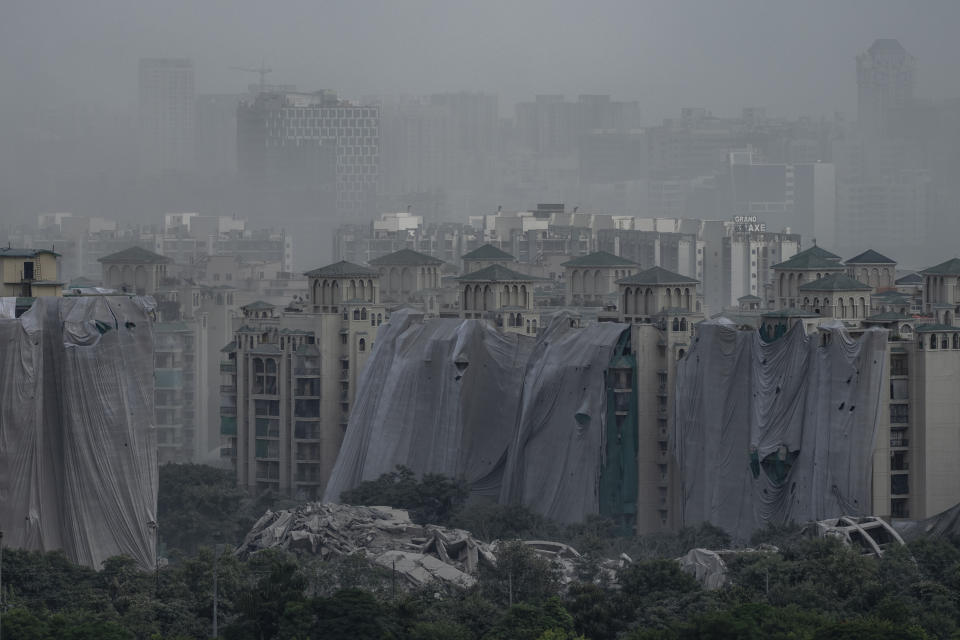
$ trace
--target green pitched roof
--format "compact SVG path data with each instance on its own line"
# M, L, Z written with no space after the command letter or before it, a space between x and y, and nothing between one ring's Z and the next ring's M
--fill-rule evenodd
M916 325L915 330L918 332L955 332L960 331L960 327L950 325L933 323L921 324Z
M406 248L368 261L370 265L382 265L386 266L399 265L436 265L443 264L443 260Z
M219 351L222 353L229 353L237 351L237 345L236 341L232 341L225 346Z
M795 257L805 255L811 255L838 263L842 261L842 257L814 244L810 247L797 253Z
M817 247L814 247L806 251L799 253L785 261L772 266L771 268L777 270L821 270L828 269L839 270L843 268L839 262L833 259L824 257L817 252L812 251ZM822 253L829 253L821 249Z
M761 313L761 317L784 318L796 317L803 318L819 317L820 314L791 307L782 309L768 311Z
M920 274L927 275L960 275L960 259L956 258L952 258L952 259L920 271Z
M345 261L340 261L335 263L309 271L303 274L309 277L338 277L361 276L380 276L376 270L370 268Z
M276 306L261 300L257 300L242 306L241 309L248 310L267 310L276 308Z
M920 274L916 273L910 273L895 280L895 285L904 285L923 284L924 278Z
M872 294L871 299L875 301L886 302L890 303L905 302L910 300L912 296L893 290L890 290Z
M669 271L658 266L656 266L633 275L616 281L617 284L647 284L652 285L675 284L694 284L699 282L698 280Z
M846 261L846 264L897 264L894 260L888 258L871 249L870 249Z
M569 267L607 267L630 266L638 266L635 262L610 253L605 251L598 251L593 253L575 258L564 263L560 266Z
M894 312L884 312L869 316L863 320L869 322L890 322L908 320L912 320L911 316Z
M515 257L490 244L486 244L462 256L462 260L475 261L501 261L505 260L512 261L516 261Z
M749 294L742 296L737 299L739 301L760 301L761 299L760 297L752 294Z
M51 250L41 249L15 248L0 248L0 257L15 257L30 258L35 257L41 254L47 254L59 257L61 254Z
M543 279L531 275L523 274L498 264L493 264L477 271L461 276L457 280L464 281L498 282L505 281L534 281Z
M112 254L99 258L98 261L102 263L147 264L166 264L171 262L170 258L148 250L138 246L133 246Z
M871 287L842 273L835 273L810 281L799 286L799 291L866 291L871 289Z

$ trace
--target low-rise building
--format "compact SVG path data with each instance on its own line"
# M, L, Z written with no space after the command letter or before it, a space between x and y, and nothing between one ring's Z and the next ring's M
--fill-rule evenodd
M30 298L62 295L63 283L58 280L58 259L60 255L52 250L38 249L22 249L8 247L0 249L0 297L15 297Z

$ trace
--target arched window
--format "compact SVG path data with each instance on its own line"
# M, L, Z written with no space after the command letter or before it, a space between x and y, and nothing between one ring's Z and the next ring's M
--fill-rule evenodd
M365 352L366 348L366 342L364 338L359 339L358 347L358 351L361 352Z
M949 349L949 346L950 342L948 334L943 334L942 338L941 339L941 348L944 349Z
M367 310L363 307L360 312L360 319L362 320L366 320L367 318Z
M954 333L952 336L952 348L956 350L956 349L960 349L960 334Z
M371 326L376 326L376 315L372 313L370 315L370 320Z
M679 327L680 331L686 331L688 327L687 322L685 318L681 318Z
M680 349L678 353L678 360L682 360L685 354L685 350L684 349Z
M936 334L931 334L929 340L929 348L932 349L936 349L937 347L937 338Z
M680 322L679 318L674 317L672 324L672 330L675 332L680 331Z
M382 323L383 319L382 314L377 314L377 326L380 326Z
M353 314L353 319L356 320L360 320L360 310L358 309L354 309Z

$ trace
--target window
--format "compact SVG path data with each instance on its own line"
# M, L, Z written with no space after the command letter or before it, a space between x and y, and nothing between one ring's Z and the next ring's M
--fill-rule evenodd
M225 274L225 277L226 281L231 281L232 279L232 273L229 272Z
M908 397L908 380L904 379L894 379L890 381L890 400L906 400Z
M220 274L218 273L214 273L213 276L213 280L215 281L219 281L220 279Z
M903 404L890 404L890 420L891 424L901 424L909 422L909 405Z
M361 338L359 341L358 346L358 350L363 353L366 349L366 343L365 339Z
M909 494L909 476L905 474L899 474L895 475L891 475L891 494L896 495L902 495Z
M891 375L908 375L908 365L906 355L893 355L891 358Z

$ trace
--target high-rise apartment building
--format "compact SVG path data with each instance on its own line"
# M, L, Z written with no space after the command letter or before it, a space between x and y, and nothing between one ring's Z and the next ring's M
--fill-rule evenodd
M912 103L916 80L916 61L896 39L876 39L867 51L857 56L858 115L859 125L868 134L881 134L887 132L894 118Z
M311 499L321 496L340 447L359 376L374 343L378 328L385 320L386 310L380 302L379 275L375 270L343 261L307 272L310 283L309 303L302 308L280 309L260 301L245 305L231 344L223 349L221 365L221 433L226 443L221 453L232 460L239 485L260 491L270 490Z
M196 106L194 90L194 65L190 59L158 58L142 58L139 63L139 167L141 175L147 176L165 173L189 171L195 167L195 136Z
M307 194L306 204L316 211L335 212L338 217L345 219L372 211L375 207L379 180L380 148L380 109L376 106L361 106L339 99L332 90L312 93L261 93L254 100L240 103L237 113L237 162L241 177L251 188L293 196L299 192Z

